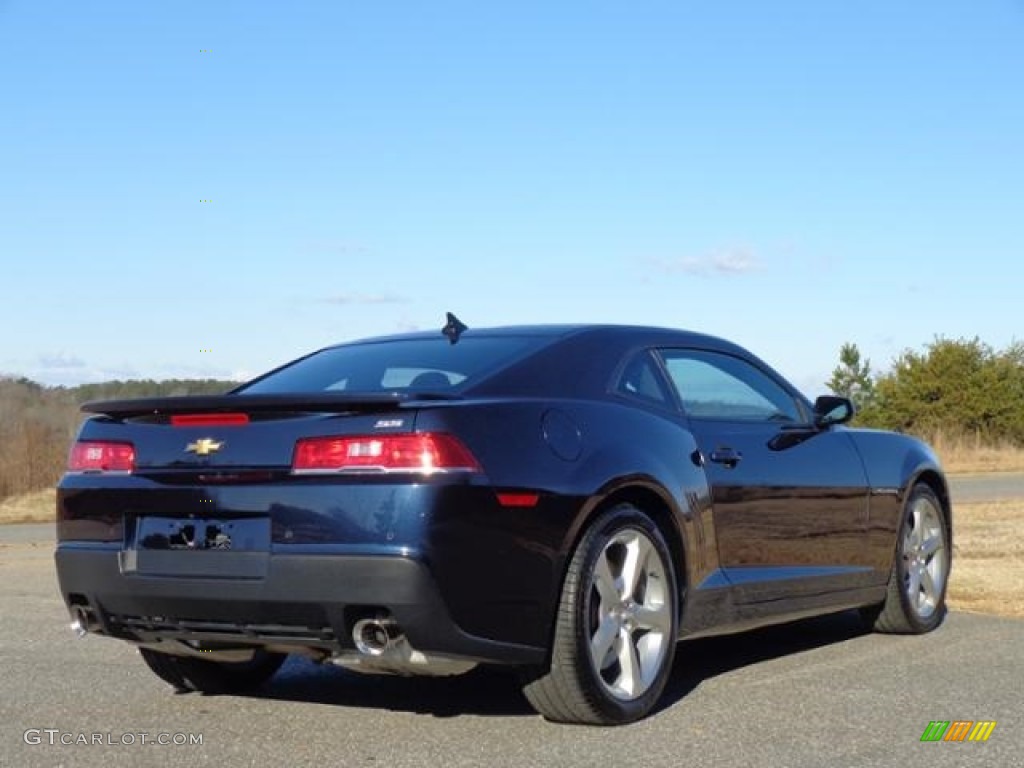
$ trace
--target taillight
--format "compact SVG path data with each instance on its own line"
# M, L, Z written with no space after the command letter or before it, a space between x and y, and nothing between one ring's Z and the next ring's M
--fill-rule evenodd
M171 426L236 426L247 425L250 420L248 414L244 413L195 413L191 414L172 414L170 420Z
M134 468L135 455L134 446L130 443L102 441L81 441L75 443L71 449L68 466L68 471L87 472L131 472Z
M500 505L509 508L530 508L534 507L538 504L540 497L539 493L498 493L497 497Z
M386 471L402 471L425 473L459 471L479 471L479 464L466 447L452 435L440 433L419 433L413 434L310 438L299 440L296 444L293 462L293 472Z

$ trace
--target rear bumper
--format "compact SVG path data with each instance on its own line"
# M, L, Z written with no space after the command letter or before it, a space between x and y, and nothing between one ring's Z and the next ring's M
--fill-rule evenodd
M542 662L547 651L543 648L486 638L467 633L454 621L427 566L415 558L388 554L270 554L263 574L255 578L229 578L144 575L125 570L120 547L114 544L60 543L55 556L60 590L67 605L85 607L96 622L96 632L138 642L172 638L245 645L273 645L321 650L329 654L353 650L352 627L360 619L385 611L392 616L416 650L462 660L502 664L533 664Z

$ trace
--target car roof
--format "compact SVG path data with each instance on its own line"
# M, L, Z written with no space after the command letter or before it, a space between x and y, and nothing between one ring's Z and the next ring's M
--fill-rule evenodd
M587 324L535 324L499 326L467 329L462 335L466 338L475 337L506 337L519 336L546 337L553 340L580 335L606 335L622 341L632 341L636 343L654 343L695 344L722 349L744 350L721 338L692 331L654 326L591 323ZM359 344L424 339L437 339L440 334L439 330L418 331L362 338L336 344L328 348Z

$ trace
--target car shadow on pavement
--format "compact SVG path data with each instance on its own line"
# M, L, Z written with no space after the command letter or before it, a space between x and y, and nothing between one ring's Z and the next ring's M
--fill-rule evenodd
M661 700L653 714L673 706L706 680L737 669L861 637L870 633L857 611L853 610L755 630L744 633L698 639L681 643L677 648L673 671Z
M461 676L442 678L379 676L363 675L327 665L318 665L300 658L292 658L271 681L255 695L261 698L348 707L373 708L429 715L442 718L463 715L490 716L536 716L522 695L517 677L513 671L499 668L480 668ZM722 674L765 661L852 639L867 634L855 611L757 630L748 633L687 641L679 646L674 670L656 712L672 707L704 681Z
M503 716L530 715L533 711L520 693L515 671L496 668L479 667L463 675L448 677L411 677L360 674L327 664L320 665L304 659L292 657L276 676L255 695L263 698L350 707L383 709L444 717L453 717L465 714L484 716Z

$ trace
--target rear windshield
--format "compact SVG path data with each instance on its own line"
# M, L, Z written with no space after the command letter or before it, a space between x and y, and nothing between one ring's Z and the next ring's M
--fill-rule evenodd
M403 391L441 393L458 390L549 342L551 338L523 336L503 337L465 337L452 346L445 337L361 343L323 350L289 365L235 391L250 394L339 391L366 393Z

